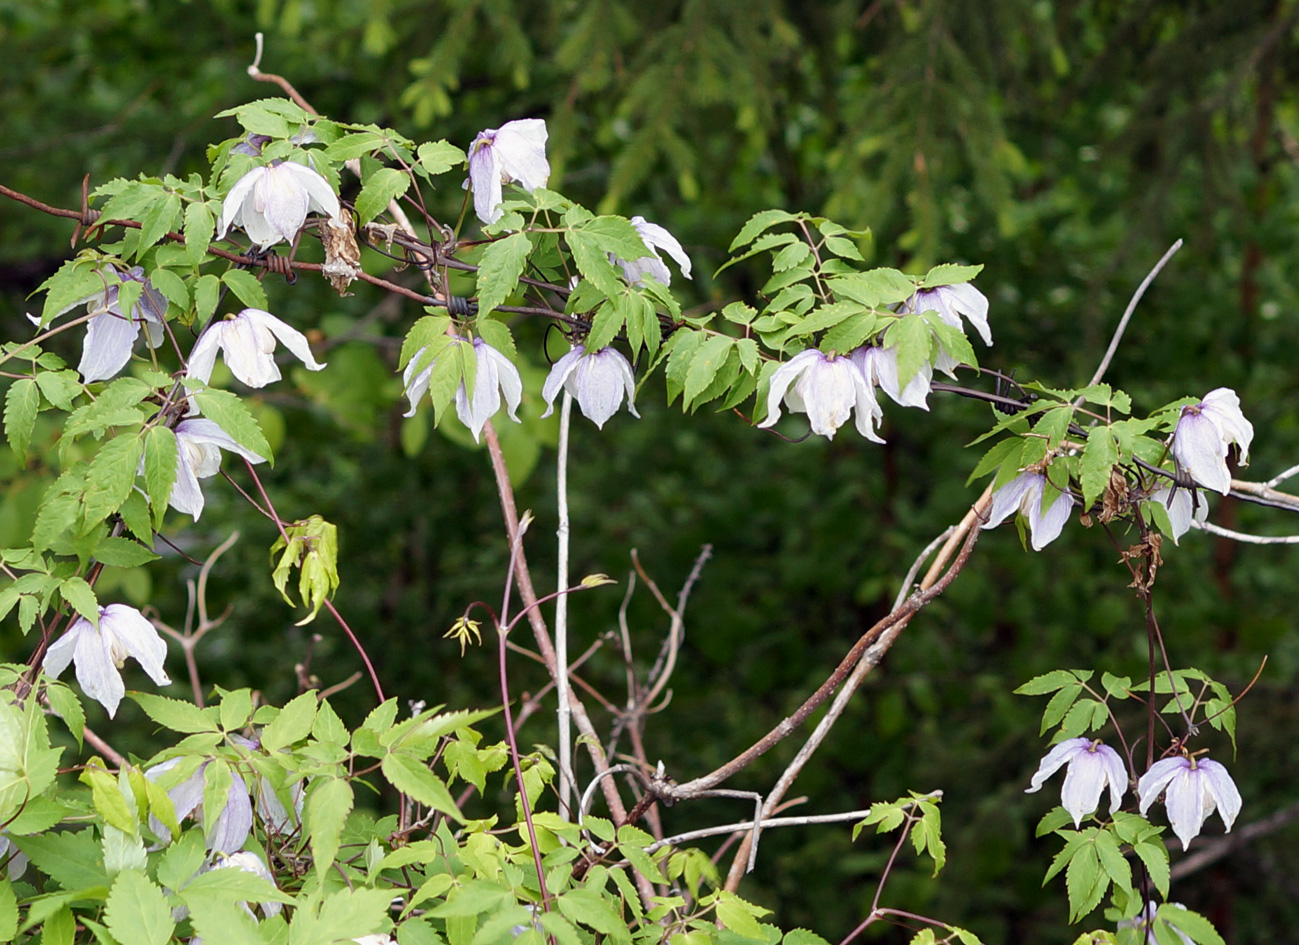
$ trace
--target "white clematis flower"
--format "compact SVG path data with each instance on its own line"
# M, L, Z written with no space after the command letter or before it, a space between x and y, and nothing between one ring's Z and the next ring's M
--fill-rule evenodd
M628 282L633 285L643 283L645 275L649 275L665 285L670 285L671 273L656 250L663 249L674 259L687 279L691 278L691 262L678 240L664 227L649 222L640 216L633 216L630 221L649 250L651 254L629 261L610 256L612 261L620 266Z
M1173 434L1171 450L1179 469L1189 475L1199 485L1224 495L1230 491L1231 476L1225 460L1229 445L1236 443L1240 451L1240 465L1248 465L1248 452L1253 436L1253 425L1242 415L1238 395L1229 388L1218 388L1208 394L1201 403L1184 407Z
M495 223L502 215L502 184L517 182L530 194L536 187L544 187L548 180L550 169L545 153L548 133L544 119L523 119L507 122L498 129L488 129L480 132L468 150L469 180L465 183L472 186L476 214L483 223Z
M237 181L225 198L215 234L216 239L223 239L232 226L243 228L255 246L263 250L281 241L292 241L303 226L309 212L316 211L338 221L342 217L338 199L323 176L314 170L301 164L286 161L270 166L253 168Z
M231 782L226 803L215 820L206 830L207 849L227 854L234 854L242 848L251 831L253 823L253 809L246 783L237 771L231 770ZM202 819L202 805L206 783L204 772L210 762L205 762L184 781L168 790L178 821L193 814L197 821ZM154 781L183 760L176 758L161 763L146 771L144 776ZM167 828L150 814L151 829L161 837L167 836Z
M1127 789L1129 780L1126 768L1117 752L1097 740L1081 737L1066 740L1056 745L1044 756L1025 793L1039 792L1046 780L1064 765L1068 766L1061 794L1061 804L1073 818L1076 827L1080 826L1082 818L1098 809L1103 791L1108 787L1110 794L1110 814L1116 812Z
M1167 510L1171 531L1170 536L1176 545L1181 537L1192 527L1192 520L1202 523L1207 520L1208 510L1207 502L1202 499L1197 503L1193 488L1177 488L1175 492L1172 485L1165 485L1150 494L1150 501L1160 504Z
M167 647L153 625L136 609L124 604L111 604L99 609L99 629L84 617L77 619L63 636L49 647L43 662L43 670L52 677L58 677L70 663L75 663L76 678L85 694L103 705L112 719L126 690L119 671L128 657L134 658L157 685L168 685L170 681L163 667Z
M970 283L964 283L919 290L902 304L901 311L918 314L927 311L936 311L944 323L963 331L962 317L969 321L977 330L986 345L991 346L993 342L988 320L989 303L986 297ZM954 376L954 369L961 363L940 345L933 367L949 376Z
M549 417L554 409L554 401L562 389L566 389L577 401L582 413L600 428L620 408L625 393L629 412L635 417L640 418L634 406L635 380L631 365L623 355L612 347L606 347L597 352L587 353L582 346L576 345L554 365L543 386L542 395L548 406L542 417Z
M204 507L204 499L198 480L212 477L219 471L222 449L234 452L255 464L265 462L265 458L241 446L213 421L205 418L194 418L181 421L174 429L177 447L176 476L168 504L182 513L190 515L197 521Z
M993 494L987 522L981 526L986 529L997 526L1016 511L1022 512L1028 520L1031 546L1034 550L1039 551L1060 535L1074 504L1074 498L1067 492L1063 492L1055 499L1047 510L1042 511L1042 500L1048 480L1042 472L1029 470L1022 473L998 489Z
M1195 758L1180 756L1157 761L1138 781L1139 811L1143 817L1162 792L1165 796L1165 805L1170 825L1187 850L1191 841L1200 833L1204 822L1216 809L1229 833L1242 807L1242 799L1233 781L1224 766L1205 757Z
M483 425L500 409L503 393L510 418L519 423L517 411L522 395L522 380L516 367L507 357L477 336L472 342L475 356L475 387L471 398L462 379L455 394L455 404L458 417L478 442ZM403 381L410 406L405 416L413 416L419 401L427 391L436 359L416 375L414 371L425 348L418 349L404 370ZM456 344L466 343L457 338Z
M809 349L795 356L775 371L771 379L767 403L768 417L757 426L764 428L774 425L781 416L781 401L792 411L807 413L813 433L831 438L856 409L855 425L859 433L876 443L884 443L876 431L883 414L872 388L859 366L848 356L828 357L819 350Z
M269 313L258 309L246 308L237 315L211 324L195 346L189 360L189 376L206 383L210 378L218 349L223 352L226 365L237 378L249 387L260 388L282 377L273 357L277 338L310 370L319 371L327 365L314 361L306 336Z
M86 383L113 378L129 361L143 324L149 348L157 348L162 341L164 333L163 324L167 301L144 276L143 267L135 267L123 275L109 265L99 271L105 282L103 288L63 307L51 317L58 317L75 308L85 304L92 316L88 322L81 361L77 369ZM128 318L122 313L119 302L120 285L127 281L142 282L144 287ZM29 315L29 319L39 327L43 324L40 318Z
M927 398L930 393L933 369L932 364L925 362L917 373L902 388L899 377L897 345L888 347L868 346L857 348L849 356L862 372L868 383L881 389L895 402L903 406L928 410Z

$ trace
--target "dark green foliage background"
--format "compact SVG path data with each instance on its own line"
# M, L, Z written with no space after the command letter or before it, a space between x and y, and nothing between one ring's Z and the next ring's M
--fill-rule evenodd
M697 269L685 291L700 307L752 295L766 273L742 266L711 279L741 222L766 206L826 213L848 226L873 228L873 260L919 272L938 261L982 262L996 343L984 363L1059 387L1085 383L1134 287L1175 238L1187 243L1144 300L1107 379L1132 393L1139 411L1223 385L1236 388L1257 431L1251 476L1265 480L1299 458L1295 370L1299 128L1294 2L962 3L562 0L264 0L260 3L12 2L0 2L0 181L55 206L78 206L82 179L203 171L205 144L236 133L215 111L277 92L246 77L255 29L268 35L264 69L286 75L322 113L467 145L479 129L529 115L548 119L554 185L588 204L661 222L685 242ZM664 590L673 594L704 542L715 550L694 595L672 701L648 729L649 755L682 780L713 768L767 730L814 688L855 637L884 613L914 555L978 495L963 483L979 454L963 447L990 422L986 407L937 395L930 416L889 409L885 448L844 432L833 442L790 443L753 429L735 414L682 416L665 406L657 376L642 390L640 422L621 414L602 432L575 420L572 471L575 574L604 570L625 581L632 548ZM942 789L951 864L936 883L905 855L884 902L968 926L989 942L1070 942L1062 883L1039 887L1055 845L1031 837L1055 790L1022 795L1045 743L1036 736L1040 702L1008 694L1032 675L1061 666L1144 672L1143 618L1109 539L1074 522L1045 553L1025 553L1009 526L986 535L959 581L909 627L797 787L811 813L859 807L912 790ZM340 526L343 582L336 603L362 636L391 694L457 705L493 702L490 651L459 652L440 635L472 600L498 601L507 554L486 453L399 418L396 346L417 312L358 285L350 300L306 280L270 289L274 312L303 328L317 327L330 368L319 376L296 370L255 398L281 448L268 482L286 518L319 513ZM1233 544L1194 532L1166 554L1156 598L1174 662L1202 668L1239 690L1268 654L1264 676L1241 707L1240 757L1214 732L1197 743L1231 766L1246 801L1239 827L1298 805L1293 739L1299 658L1294 551ZM287 699L315 632L308 671L332 686L360 665L327 616L305 629L273 593L265 554L274 534L217 479L200 523L173 516L168 537L200 558L236 527L244 538L213 574L211 605L231 615L200 651L207 684L260 686L270 700ZM778 923L842 938L866 912L888 847L869 836L849 845L846 827L768 832L746 895L775 909ZM1295 823L1290 823L1175 885L1173 898L1210 916L1230 942L1270 942L1299 920ZM543 327L514 326L535 368L524 428L507 432L521 460L519 502L539 516L527 547L541 587L553 582L553 421L539 422ZM68 255L69 225L7 201L0 210L0 286L7 337L29 338L23 297ZM107 575L101 597L153 602L167 621L181 622L191 567L173 554L144 581ZM51 470L4 456L0 540L20 543ZM615 629L621 590L609 588L573 600L580 645ZM667 621L642 589L628 613L640 663L652 661ZM1278 513L1215 500L1214 521L1249 531L1299 532ZM748 815L742 804L710 800L664 813L671 831ZM622 666L606 645L585 674L619 704ZM120 748L151 745L148 725L126 707L111 734ZM731 785L763 790L796 748L789 744ZM361 681L337 699L358 720L372 697ZM443 219L454 220L463 197L457 189L430 196ZM543 678L519 657L514 686L533 690ZM523 730L525 743L553 738L540 717ZM6 627L5 650L23 657L31 644Z

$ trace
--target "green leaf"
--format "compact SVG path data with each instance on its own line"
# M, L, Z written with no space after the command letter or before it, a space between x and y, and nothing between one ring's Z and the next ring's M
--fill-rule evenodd
M951 264L942 264L932 268L921 281L919 288L932 288L940 286L966 283L974 279L983 269L984 265L967 266Z
M192 202L186 207L184 221L184 234L186 246L186 253L191 265L197 267L202 261L210 244L215 231L215 221L212 211L205 202Z
M1156 918L1164 921L1186 934L1198 945L1225 945L1224 940L1209 920L1200 914L1173 903L1164 903L1157 909Z
M40 403L40 392L34 379L23 378L14 382L6 392L4 420L5 434L11 447L21 464L25 465L26 456Z
M757 921L755 915L765 913L769 911L753 905L726 891L719 891L716 909L718 918L726 928L745 938L766 942L766 936L761 926Z
M145 438L144 461L144 477L155 528L160 528L166 511L177 473L178 445L173 431L166 426L158 425L149 429Z
M70 734L74 736L79 746L82 744L85 725L85 715L80 701L72 690L66 686L58 684L47 684L44 691L52 710L65 724ZM10 831L15 830L11 824Z
M481 319L504 302L516 289L533 246L527 233L519 232L491 243L481 257L477 274L478 314Z
M38 291L46 291L46 297L42 313L42 327L46 326L57 314L72 307L88 296L98 294L97 304L102 303L106 284L105 276L101 274L93 260L80 259L67 262L39 287Z
M420 167L430 175L438 175L457 166L463 165L467 160L466 153L461 149L449 143L445 140L421 144L416 152Z
M142 216L140 235L135 254L137 258L154 245L173 229L180 213L181 205L180 197L176 194L171 193L153 203L149 210Z
M18 926L18 913L17 898L14 890L8 879L0 879L0 942L11 942L17 932Z
M104 870L100 846L91 828L73 832L52 832L37 836L25 836L11 837L12 842L26 855L37 869L68 891L108 885L108 877Z
M133 432L124 432L108 440L92 460L86 479L83 513L86 530L100 525L121 506L129 494L136 477L143 449L143 440Z
M884 343L888 346L898 346L898 386L903 387L913 379L924 364L930 361L932 352L932 337L928 323L921 319L913 317L903 317L894 321L884 335Z
M97 628L99 624L99 606L95 593L89 584L83 579L77 576L73 576L63 581L59 587L59 592L64 601L71 605L78 614L88 620Z
M1156 888L1163 897L1168 895L1170 879L1170 859L1167 845L1156 834L1154 838L1137 843L1133 847L1135 854L1140 858Z
M1099 903L1110 882L1109 878L1101 868L1095 846L1091 842L1078 847L1076 854L1070 859L1066 872L1066 884L1070 906L1070 921L1076 921L1092 911Z
M185 312L189 306L189 293L188 284L178 275L169 269L156 268L150 273L149 280L153 287L166 298L168 302L181 312Z
M1024 695L1040 695L1056 691L1065 687L1077 684L1081 679L1075 671L1061 670L1056 670L1035 677L1014 690L1013 694ZM1082 681L1090 677L1089 671Z
M180 890L193 879L206 858L205 840L201 828L196 827L187 831L166 847L157 863L156 879L164 886L176 890Z
M609 261L608 251L604 249L600 240L580 230L574 229L566 232L565 237L572 252L574 261L581 275L607 297L612 298L622 293L626 286L620 275L620 271Z
M233 908L227 900L208 896L187 899L191 922L197 935L206 942L218 942L222 945L265 945L266 941L262 935L256 919L241 909Z
M783 222L789 222L799 219L799 216L779 209L769 209L754 214L743 226L728 248L728 252L734 253L738 249L749 244L760 234L771 227Z
M291 904L295 902L293 897L281 891L265 878L237 867L232 866L211 869L196 876L186 877L184 884L178 891L181 898L188 903L197 899L230 902L276 902Z
M41 945L73 945L76 928L76 921L70 908L64 904L44 920L41 931Z
M631 938L627 925L609 900L594 889L580 885L569 890L555 900L560 912L566 917L616 941L630 942Z
M1090 430L1087 437L1087 443L1082 457L1079 476L1083 491L1083 508L1089 508L1104 492L1109 483L1112 469L1119 459L1117 446L1113 434L1107 426L1097 426Z
M370 154L387 146L388 140L385 135L372 131L362 131L345 135L330 143L325 149L325 155L329 160L341 163Z
M270 461L272 457L272 451L257 421L240 398L231 392L209 388L193 392L193 397L202 415L215 422L222 430L243 447Z
M228 269L220 276L221 280L245 306L261 310L267 309L268 305L266 294L260 281L247 270L237 269Z
M331 871L340 846L342 830L354 803L352 787L347 780L340 778L320 778L313 784L306 803L305 823L317 874L321 876Z
M213 315L219 302L221 281L217 276L209 273L201 276L194 285L195 319L195 324L200 325L204 323Z
M261 747L268 752L274 753L307 737L311 732L316 715L318 704L318 694L313 689L296 697L284 706L273 720L261 730Z
M728 336L715 334L708 337L698 348L691 359L685 378L683 397L683 406L688 408L710 383L724 364L736 340Z
M1103 829L1096 833L1094 843L1100 865L1112 882L1120 888L1126 890L1132 890L1132 871L1131 866L1120 850L1118 840L1109 830Z
M135 378L124 377L112 382L100 392L96 400L73 411L65 425L64 436L70 437L89 432L98 433L110 426L136 423L144 418L144 413L137 405L152 393L150 386Z
M459 821L463 819L452 797L442 780L425 764L405 754L393 753L383 758L381 765L384 776L396 789L419 803Z
M170 939L175 927L166 897L160 888L139 872L128 870L119 874L114 881L106 905L105 918L107 926L121 945L165 945Z
M411 184L411 175L406 171L388 167L381 167L368 176L355 202L355 208L361 225L371 222L381 213L385 211L391 201L405 193Z
M190 702L170 698L150 693L132 692L128 696L142 708L152 721L172 731L189 734L206 732L215 733L220 731L214 709L208 708L202 709Z
M84 389L77 371L67 370L49 370L39 372L34 379L40 391L51 404L63 410L72 411L72 400Z
M115 777L97 764L86 766L79 779L91 787L93 804L96 811L106 823L125 833L134 835L138 830L136 814L128 804Z

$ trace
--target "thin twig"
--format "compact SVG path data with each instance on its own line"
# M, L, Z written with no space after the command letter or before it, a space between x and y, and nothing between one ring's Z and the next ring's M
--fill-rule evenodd
M1149 286L1171 258L1183 246L1183 240L1179 238L1147 274L1132 296L1099 366L1086 386L1091 386L1100 383L1115 354L1135 308ZM1075 406L1081 403L1081 397Z
M1215 535L1250 544L1262 545L1299 544L1299 535L1271 536L1254 535L1233 530L1207 522L1199 522L1192 519L1191 524L1193 528L1199 529Z
M571 707L569 701L568 660L568 584L570 524L568 502L568 474L569 438L573 396L565 388L562 400L557 456L557 593L555 604L555 634L558 744L559 786L559 815L565 818L570 817L573 788L573 778L571 752Z

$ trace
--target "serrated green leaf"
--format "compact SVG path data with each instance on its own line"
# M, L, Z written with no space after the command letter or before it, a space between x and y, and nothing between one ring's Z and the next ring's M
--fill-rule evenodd
M169 193L159 200L155 201L148 211L142 216L139 241L135 251L137 258L154 245L173 229L181 210L180 197L174 193Z
M463 165L467 160L466 153L461 149L449 143L445 140L421 144L417 149L416 153L420 166L430 175L439 175L454 167Z
M1081 462L1079 477L1082 487L1084 508L1090 508L1108 486L1112 470L1119 458L1117 444L1108 426L1096 426L1089 431Z
M712 381L725 362L735 343L735 339L724 335L711 335L699 345L692 358L684 381L683 406L688 408Z
M427 765L404 754L394 753L384 757L381 764L382 773L394 788L416 801L457 821L463 820L454 800L443 782Z
M756 212L743 226L728 248L728 252L734 253L738 248L747 245L759 235L771 227L780 223L794 221L800 217L786 211L775 209Z
M206 203L192 202L186 207L184 219L184 231L186 253L191 265L197 267L203 260L215 232L215 220L212 212Z
M1164 903L1157 909L1156 918L1164 921L1186 934L1198 945L1225 945L1225 941L1209 920L1200 914L1174 903Z
M185 733L220 732L214 709L201 709L192 703L149 693L131 692L128 697L136 702L155 723L175 732Z
M320 778L312 786L306 802L305 824L317 874L322 876L331 871L340 846L342 831L354 802L353 792L349 781L339 778Z
M91 462L87 477L83 502L85 530L98 526L117 510L129 495L137 473L144 447L142 439L133 432L124 432L106 442Z
M242 400L232 392L208 388L196 391L192 395L202 415L215 422L222 430L243 447L271 462L272 453L259 424Z
M1170 860L1167 845L1157 836L1152 839L1137 843L1133 847L1135 854L1140 858L1156 888L1163 897L1168 895L1170 879Z
M1070 860L1066 872L1066 885L1070 906L1070 921L1076 921L1092 911L1099 903L1110 882L1109 878L1100 867L1099 859L1094 844L1088 843L1078 848L1077 852Z
M748 903L731 893L720 890L716 908L717 917L726 928L745 938L766 942L766 936L761 925L757 921L755 914L761 914L769 911Z
M406 171L388 167L381 167L374 171L366 180L355 202L355 208L361 225L371 222L388 207L389 203L406 192L411 183L411 175Z
M73 410L72 401L83 389L78 373L72 370L40 371L34 379L42 395L55 407L68 411Z
M984 269L983 265L970 266L951 264L942 264L932 268L921 281L919 288L931 288L947 285L952 285L970 282Z
M565 237L581 276L607 297L612 298L622 293L626 286L621 278L620 273L609 260L608 251L604 249L601 240L579 229L573 229L566 232Z
M261 310L267 309L268 303L264 288L259 280L250 271L239 269L228 269L220 277L222 283L229 287L232 292L245 306Z
M177 473L178 444L172 429L159 425L149 429L145 438L144 461L144 478L150 506L153 511L154 528L160 528L166 511Z
M318 706L318 699L316 691L309 691L296 697L284 706L276 717L261 730L261 744L264 750L273 753L307 737L311 732Z
M515 291L533 246L527 233L520 232L495 241L489 245L481 258L477 275L478 313L481 319L502 303Z
M932 337L928 324L921 319L913 317L902 317L895 321L884 334L884 345L897 347L898 382L900 387L905 387L916 375L924 364L930 362L932 355Z
M166 897L160 888L140 873L133 870L127 870L119 873L112 885L106 904L105 921L114 938L122 945L164 945L170 940L175 927Z
M1065 670L1057 670L1037 676L1012 691L1016 695L1040 695L1056 691L1065 687L1078 684L1080 680L1076 672Z
M6 392L4 421L6 437L20 464L25 465L26 456L40 403L40 392L34 379L23 378L14 382Z
M346 134L329 144L325 149L324 154L329 160L341 163L370 154L375 151L386 148L388 141L385 135L372 131L360 131Z
M200 325L206 322L215 312L220 296L221 280L213 274L204 274L194 284L195 324Z
M181 312L185 312L189 306L189 291L187 283L178 275L169 269L157 268L150 273L149 280L152 287ZM147 331L145 336L147 344L149 336Z
M96 595L91 587L85 580L78 576L74 576L66 579L59 587L60 596L80 615L97 627L99 622L99 607Z
M211 897L193 897L187 903L190 913L190 920L197 935L206 942L219 942L223 945L266 945L256 919L241 909L233 908L228 901Z

